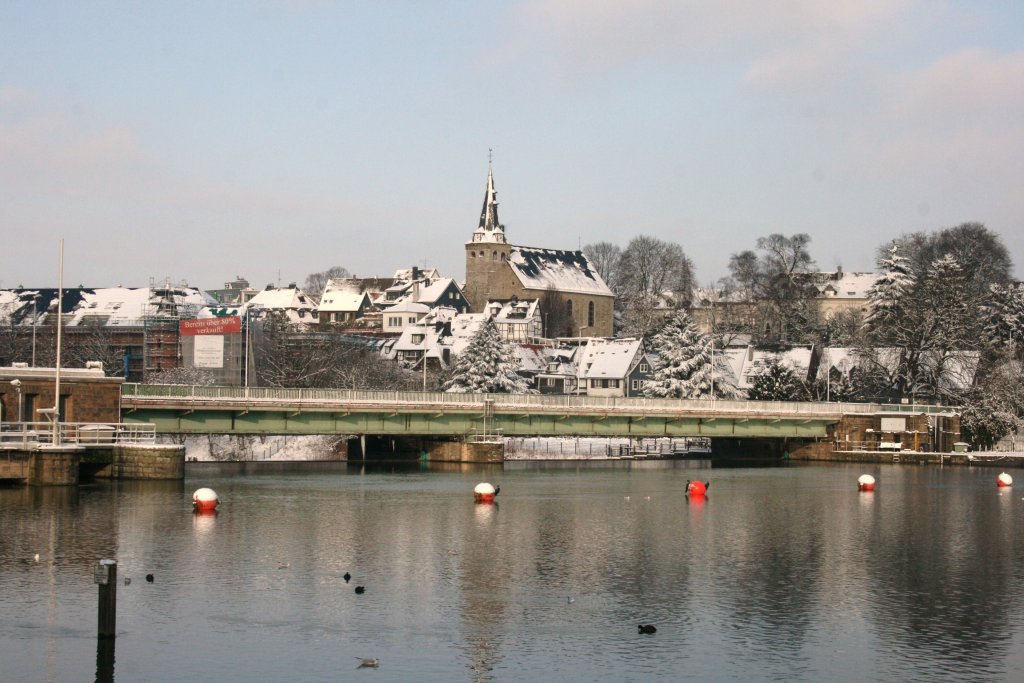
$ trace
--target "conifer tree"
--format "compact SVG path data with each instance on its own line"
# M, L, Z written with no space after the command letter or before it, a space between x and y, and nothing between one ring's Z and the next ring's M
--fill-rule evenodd
M773 357L762 372L752 378L748 396L749 400L774 401L795 401L804 399L804 388L791 369L781 363Z
M713 382L715 397L732 398L736 396L735 388L726 378L726 371L721 356L715 356L715 369L712 373L712 346L710 337L699 332L686 310L679 310L668 317L664 325L649 341L649 346L656 359L653 377L647 381L644 392L649 397L690 399L706 398L711 395Z
M480 329L471 339L465 350L456 359L449 378L443 385L443 391L454 393L533 393L526 380L515 372L516 366L511 347L501 338L498 330L492 319L486 318Z

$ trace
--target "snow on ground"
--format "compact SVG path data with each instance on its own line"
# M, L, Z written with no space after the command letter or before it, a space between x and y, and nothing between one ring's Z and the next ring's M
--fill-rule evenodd
M591 437L531 437L527 438L505 438L505 460L577 460L617 458L627 455L664 456L685 452L689 447L698 452L706 448L705 440L697 438L659 438L631 439L627 437L609 437L605 438Z
M326 435L296 436L244 436L222 435L199 435L184 437L187 461L292 461L345 460L343 452L337 449L345 442L345 437Z

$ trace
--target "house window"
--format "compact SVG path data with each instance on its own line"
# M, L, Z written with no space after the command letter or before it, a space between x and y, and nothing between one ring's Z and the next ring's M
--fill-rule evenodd
M552 387L556 386L556 379L554 378L548 377L550 378L545 378L545 385L548 387Z
M593 327L595 323L595 305L593 301L588 302L588 326Z
M416 318L415 316L411 316L408 318L408 322L410 323L414 323L416 322Z
M419 344L424 341L425 335L421 334L415 334L411 336L411 342L415 344Z
M641 363L639 366L639 370L641 373L645 373L649 372L650 368L649 364L645 363Z
M497 253L496 251L492 251L492 260L497 260Z
M306 314L305 310L299 309L298 312L298 317L301 318L305 318L305 314Z
M566 303L566 311L568 316L571 317L573 316L573 303L571 299L569 299Z
M632 380L631 381L631 389L634 391L639 391L640 389L640 380L634 379Z

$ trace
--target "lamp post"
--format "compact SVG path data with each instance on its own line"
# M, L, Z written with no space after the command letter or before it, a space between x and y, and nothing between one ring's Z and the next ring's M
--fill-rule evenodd
M252 321L253 317L258 317L259 312L257 307L252 305L247 305L245 312L245 334L244 387L249 388L249 374L250 356L252 325Z

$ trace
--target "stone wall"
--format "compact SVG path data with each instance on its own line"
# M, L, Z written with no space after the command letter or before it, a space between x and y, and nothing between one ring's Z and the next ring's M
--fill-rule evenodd
M500 442L476 442L454 441L440 441L426 444L429 460L443 462L501 463L504 459L504 444Z
M106 478L122 480L163 480L184 478L185 449L183 445L115 446L111 447L110 464L99 468L94 475L98 478Z

